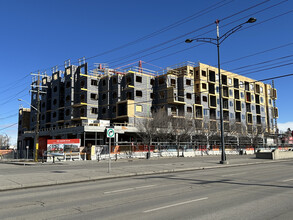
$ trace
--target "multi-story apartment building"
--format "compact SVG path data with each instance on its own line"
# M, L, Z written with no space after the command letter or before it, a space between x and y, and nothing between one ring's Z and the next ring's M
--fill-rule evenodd
M116 135L116 141L131 141L137 131L136 126L145 119L150 119L157 110L162 109L171 117L182 117L198 121L197 125L202 125L208 121L210 129L219 130L220 109L219 104L219 82L217 68L202 63L196 64L188 62L183 64L172 66L158 73L140 68L131 68L119 72L101 65L90 71L86 63L76 66L72 65L66 66L64 71L54 71L51 76L43 76L42 81L40 104L40 116L39 120L40 128L39 134L41 139L64 138L80 138L83 146L106 144L105 131L107 126L111 125L115 127ZM278 117L278 112L272 101L276 99L276 90L269 84L265 84L243 76L223 70L221 70L222 79L223 112L224 130L229 133L232 123L250 132L255 127L264 128L267 134L275 134L274 119ZM31 105L35 108L20 110L19 125L18 148L23 150L27 145L33 148L34 133L37 121L36 115L37 102L36 93L32 93ZM24 121L26 125L24 130Z

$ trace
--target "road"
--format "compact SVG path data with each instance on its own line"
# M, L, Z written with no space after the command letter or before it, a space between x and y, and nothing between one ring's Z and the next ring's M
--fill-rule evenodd
M245 166L202 170L159 175L153 175L122 178L56 186L45 187L8 191L0 192L0 219L130 219L238 219L292 219L293 213L293 161L283 161L283 162Z

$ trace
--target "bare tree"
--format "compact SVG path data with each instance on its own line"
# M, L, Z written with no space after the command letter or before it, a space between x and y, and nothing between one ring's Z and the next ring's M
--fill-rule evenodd
M6 134L4 135L0 135L0 146L1 148L5 147L9 147L10 139L10 137Z
M155 139L160 138L165 138L168 133L168 127L169 129L168 121L168 117L164 110L162 110L158 112L153 114L153 118L144 119L144 120L137 124L138 134L138 135L141 139L143 144L148 146L148 159L150 156L150 147Z
M263 136L266 130L266 127L262 124L260 125L254 125L248 128L247 130L247 134L246 134L251 140L251 144L254 149L254 153L256 151L256 147L262 142L263 142Z
M209 119L210 118L204 118L203 122L203 126L202 133L206 138L206 145L209 149L210 143L211 140L217 141L215 140L219 139L219 130L217 128L217 122Z
M191 135L194 131L194 127L191 118L187 118L179 117L181 118L176 118L172 117L174 118L170 118L171 126L171 133L174 141L175 141L177 148L177 155L179 158L179 150L181 142L187 141L191 139L190 138Z
M244 145L245 145L245 140L244 142L246 135L246 127L244 123L242 122L236 122L236 120L232 120L230 123L230 129L229 134L235 137L236 137L237 143L237 147Z
M194 136L196 139L197 146L199 144L206 143L207 139L205 134L204 133L204 123L203 119L195 119L193 124L194 126Z

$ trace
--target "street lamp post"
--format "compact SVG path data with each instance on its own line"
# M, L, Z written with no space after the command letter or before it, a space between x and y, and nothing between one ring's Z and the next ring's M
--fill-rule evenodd
M219 30L219 22L218 18L215 22L216 23L217 37L218 38L202 38L186 39L185 41L186 43L190 43L194 41L200 42L204 42L213 44L217 46L218 63L219 89L219 97L220 101L219 105L220 109L220 122L221 142L221 148L222 150L221 155L221 159L220 163L223 164L228 164L228 161L226 160L225 147L224 137L223 118L223 110L222 89L222 84L220 66L220 47L221 43L231 35L240 29L244 24L249 23L253 23L257 20L254 18L249 18L249 20L231 29L221 36L220 37Z

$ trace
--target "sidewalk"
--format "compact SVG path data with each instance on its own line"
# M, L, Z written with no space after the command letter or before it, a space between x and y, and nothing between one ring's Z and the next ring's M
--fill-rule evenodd
M186 158L151 158L150 160L142 159L128 159L115 161L111 160L111 168L109 173L108 170L108 161L71 161L51 163L18 162L12 161L0 161L0 191L36 187L92 181L115 178L127 177L141 175L159 174L166 173L188 171L203 169L211 169L235 166L240 166L251 165L261 163L270 163L278 161L255 159L254 155L245 156L233 155L226 157L230 164L226 165L219 164L220 158L219 156L209 156Z

